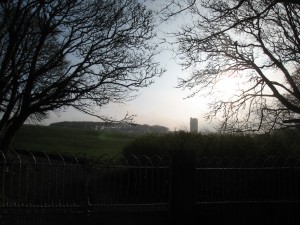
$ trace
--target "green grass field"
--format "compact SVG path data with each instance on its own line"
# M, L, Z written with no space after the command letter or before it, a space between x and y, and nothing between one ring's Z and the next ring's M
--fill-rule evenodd
M156 154L163 155L168 155L170 151L174 150L182 146L186 149L194 149L200 155L210 155L219 156L223 155L236 157L237 156L253 155L262 154L273 155L300 154L300 145L299 132L295 130L274 132L273 134L249 135L211 134L193 134L181 132L162 135L151 134L138 136L104 132L100 132L89 130L42 126L24 125L16 136L12 146L13 148L34 151L57 152L61 153L84 154L88 156L98 157L104 154L115 155L119 153L142 155L140 154L152 155Z
M124 134L107 133L88 130L74 129L43 126L28 125L24 125L17 134L12 145L13 148L20 149L24 149L32 151L39 151L52 152L54 151L62 153L69 153L76 154L80 153L86 154L89 156L100 156L104 154L114 155L120 153L125 145L133 141L135 138Z

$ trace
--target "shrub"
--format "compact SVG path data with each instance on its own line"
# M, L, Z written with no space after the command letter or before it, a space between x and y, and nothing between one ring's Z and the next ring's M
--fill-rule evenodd
M299 133L292 131L278 131L271 134L222 134L210 133L206 134L198 133L189 133L181 131L166 134L164 135L151 135L141 136L137 138L123 149L123 154L126 155L131 154L140 155L144 154L150 156L157 154L163 156L169 155L169 151L180 150L194 150L198 155L207 156L227 156L240 157L260 155L277 155L298 154L300 150L299 145L300 147Z

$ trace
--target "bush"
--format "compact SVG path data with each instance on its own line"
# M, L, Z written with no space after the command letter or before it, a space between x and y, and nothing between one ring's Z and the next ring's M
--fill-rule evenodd
M179 150L194 150L199 156L227 156L240 157L260 155L279 155L298 154L300 150L300 146L299 133L292 131L278 131L271 134L258 134L254 135L248 134L220 134L210 133L206 134L198 133L189 133L181 131L179 132L170 133L163 135L148 135L139 137L129 144L123 149L123 154L126 155L131 154L140 155L144 154L150 156L157 154L161 156L168 156L170 151Z

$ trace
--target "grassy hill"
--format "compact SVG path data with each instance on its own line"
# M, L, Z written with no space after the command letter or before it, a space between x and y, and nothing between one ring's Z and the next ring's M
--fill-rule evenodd
M108 153L106 154L114 155L120 152L124 146L133 141L134 137L123 134L108 133L88 130L65 128L41 126L29 125L24 125L17 134L14 140L12 147L18 149L24 149L34 151L41 151L52 152L50 151L64 152L76 154L81 153L86 154L90 156L98 156Z

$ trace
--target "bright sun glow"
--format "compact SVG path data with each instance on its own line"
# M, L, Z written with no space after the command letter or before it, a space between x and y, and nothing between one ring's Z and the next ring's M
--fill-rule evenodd
M227 98L232 97L241 87L241 82L240 78L239 78L228 77L224 78L217 83L215 87L216 97Z

